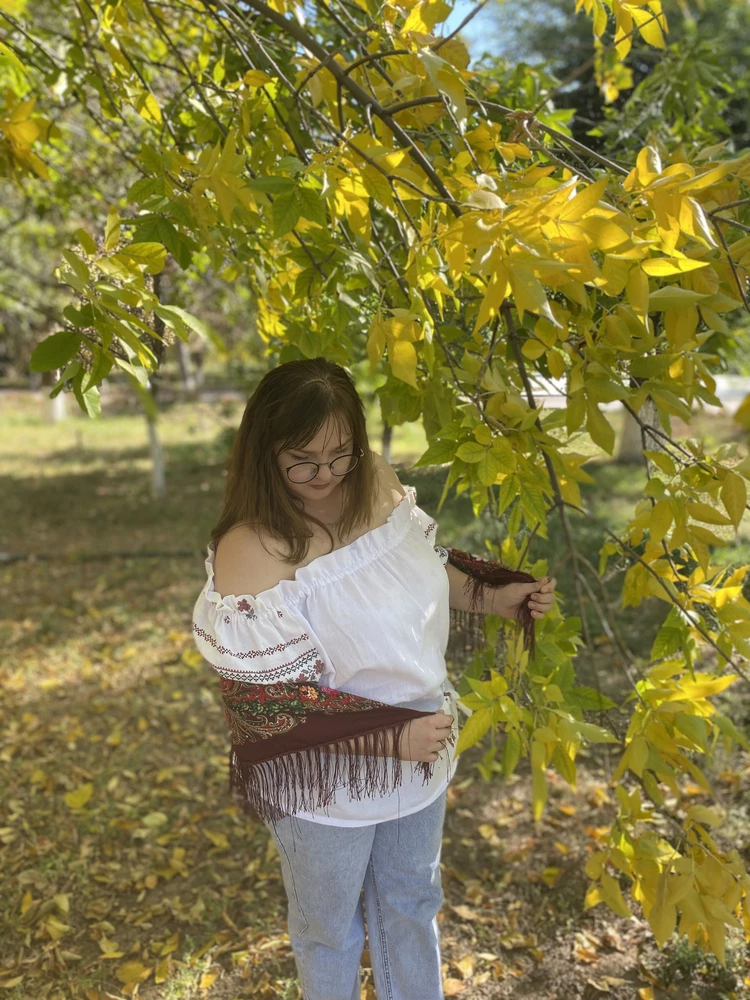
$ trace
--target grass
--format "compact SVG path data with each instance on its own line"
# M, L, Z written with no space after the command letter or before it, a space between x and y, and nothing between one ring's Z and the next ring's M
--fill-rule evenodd
M0 398L3 490L0 496L0 551L36 557L0 566L2 591L0 692L0 861L5 885L0 894L0 983L8 1000L141 996L153 1000L298 997L294 967L285 932L284 899L277 859L265 828L251 825L226 798L226 732L214 682L192 647L190 611L204 581L205 543L222 501L224 456L216 438L239 420L240 406L175 405L159 424L167 462L168 495L157 502L150 497L146 426L141 415L122 412L93 423L74 415L55 427L42 422L33 397ZM459 981L462 955L502 951L504 962L477 959L477 976L465 979L464 1000L515 995L543 969L548 978L533 994L542 1000L571 961L555 962L557 933L571 937L585 924L579 866L589 847L585 830L607 822L606 781L594 757L584 761L579 791L553 787L548 825L536 830L527 820L526 783L479 782L471 775L480 751L468 755L451 796L444 862L447 904L442 919L446 976ZM595 481L582 490L587 507L616 531L625 524L644 483L642 471L594 459L591 444L581 437L574 449L593 455L585 467ZM409 468L426 447L420 427L395 428L392 459L402 481L417 486L420 505L435 517L444 471ZM619 608L620 574L605 581L607 610L639 656L645 657L666 609L655 599L636 610ZM438 516L440 542L479 552L498 527L475 517L466 495L449 500ZM534 538L531 556L547 560L566 613L576 613L567 552L557 518L550 518L548 538ZM497 944L542 911L549 926L549 962L540 966L531 946L516 953ZM581 665L621 691L616 652L602 634L590 604L585 606L597 648ZM714 968L677 956L694 991L729 988ZM573 520L577 549L596 566L601 539L593 521L578 517ZM472 906L495 885L484 912L492 923L474 925L486 939L480 948L455 907ZM553 843L569 839L571 874L553 889L537 873L561 862ZM731 441L732 424L711 417L691 431ZM727 786L726 795L737 795L737 838L749 836L741 799L744 777ZM725 553L736 561L749 542L744 524L739 545ZM488 822L503 834L499 847L486 837ZM372 412L368 427L374 444L380 425ZM122 968L142 971L127 986ZM629 950L630 970L638 968L634 950ZM555 811L565 801L575 813ZM76 806L90 785L91 798Z

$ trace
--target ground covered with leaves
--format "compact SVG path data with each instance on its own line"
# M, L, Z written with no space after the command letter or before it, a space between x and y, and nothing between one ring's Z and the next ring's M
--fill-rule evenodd
M81 443L76 420L51 430L27 416L15 422L0 410L8 430L0 520L0 552L37 556L0 565L2 665L0 669L0 987L7 1000L136 997L146 1000L269 998L296 1000L300 995L285 925L285 899L276 852L265 828L249 822L227 798L227 736L215 677L194 650L190 630L191 609L203 583L203 547L221 495L223 454L213 446L218 422L209 411L164 421L171 490L165 501L150 500L146 455L137 420ZM742 939L731 939L726 968L676 941L659 953L645 921L616 917L601 905L584 912L585 860L614 817L607 756L582 756L577 790L553 780L548 810L538 827L530 818L528 781L522 768L509 782L476 768L485 748L476 748L462 757L449 796L442 861L445 904L440 915L446 997L479 998L701 1000L747 996L749 969ZM750 854L750 823L747 816L748 762L739 756L717 762L713 779L738 849ZM375 997L365 950L362 997ZM602 641L598 652L613 678L613 650ZM701 798L698 787L688 786L676 808ZM458 526L462 515L446 512L445 523Z

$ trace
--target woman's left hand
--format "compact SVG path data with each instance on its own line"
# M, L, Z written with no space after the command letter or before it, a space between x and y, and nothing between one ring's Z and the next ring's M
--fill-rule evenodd
M513 617L513 613L516 607L522 603L527 603L533 620L542 618L551 608L555 601L554 591L556 584L556 578L545 577L537 579L534 583L513 583L499 588L497 604L501 602L506 611L497 610L496 613L502 614L506 617Z

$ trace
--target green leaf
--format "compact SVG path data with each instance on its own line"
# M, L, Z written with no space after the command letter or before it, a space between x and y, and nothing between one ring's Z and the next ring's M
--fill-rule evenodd
M75 331L61 331L51 335L36 346L30 358L29 367L31 372L44 372L59 368L67 364L77 352L83 336Z
M495 451L489 447L476 466L476 471L480 482L485 486L490 486L496 483L498 475L502 472L507 471L507 466L502 457Z
M50 399L55 398L63 389L66 382L73 379L76 374L83 368L79 361L71 361L63 370L58 381L49 394Z
M139 219L137 228L133 235L134 242L141 243L155 243L163 245L172 255L183 270L190 266L192 259L192 248L190 244L168 219L157 215L153 215L144 220Z
M209 324L182 308L174 305L161 304L154 307L154 312L179 335L180 323L199 334L204 339L210 341L223 352L227 351L224 339L212 329Z
M695 305L703 299L709 296L704 293L700 293L675 285L661 288L650 294L648 307L650 311L664 311L671 310L678 311L690 306Z
M656 660L668 656L677 651L688 636L688 630L680 621L674 607L669 613L654 640L651 652L651 659Z
M93 257L97 252L97 247L95 241L87 231L82 228L75 229L74 235L85 252Z
M455 442L448 440L436 440L431 443L421 457L409 468L421 466L438 465L453 461L455 446Z
M544 498L540 488L535 483L525 482L521 488L520 497L521 507L525 513L542 524L546 522L547 511L545 505Z
M640 378L650 378L659 375L669 367L676 360L677 355L670 353L657 354L633 359L630 364L630 374Z
M736 742L747 750L750 750L750 743L743 734L728 717L720 713L715 713L711 720L724 736L728 737Z
M294 181L290 178L278 176L263 176L248 180L247 186L253 190L269 194L280 195L294 192L296 186Z
M721 488L721 499L735 527L738 527L744 514L747 501L747 490L743 479L733 471L728 470Z
M84 392L81 388L81 383L86 372L82 369L73 380L73 389L81 409L91 418L98 418L101 414L101 403L99 389L95 386Z
M145 265L145 272L149 274L155 274L163 269L166 256L166 249L162 244L154 242L146 242L142 243L132 243L120 250L117 256L124 256L135 261L138 265Z
M469 441L460 445L456 451L456 457L460 458L462 461L474 464L479 462L484 458L487 451L487 447L474 441Z
M598 743L618 743L620 742L616 736L607 730L601 727L587 723L573 721L572 725L576 728L585 739L591 742Z
M473 712L466 721L460 731L455 751L456 756L478 743L486 733L491 724L491 711L488 707Z
M278 195L274 200L272 209L273 227L273 235L277 238L283 236L294 228L299 220L301 212L301 206L297 196L296 189Z
M514 772L520 758L521 746L521 742L519 734L514 730L509 730L503 747L502 760L503 775L507 778Z
M587 400L586 412L587 416L586 425L586 429L594 443L600 447L609 454L612 455L614 450L615 436L614 430L607 420L597 407L595 403Z
M300 207L301 216L310 221L317 223L324 228L327 224L327 219L325 205L319 191L312 188L303 186L297 189L298 196Z
M120 219L116 207L111 206L108 212L105 229L105 250L112 250L117 246L120 236Z
M605 695L589 687L584 686L577 687L565 693L565 699L568 704L574 705L584 710L607 710L616 707L615 703Z
M80 388L82 393L86 393L95 386L101 383L111 370L113 363L112 355L105 351L97 344L89 343L88 347L91 352L93 357L93 361L91 370L85 371L82 376Z

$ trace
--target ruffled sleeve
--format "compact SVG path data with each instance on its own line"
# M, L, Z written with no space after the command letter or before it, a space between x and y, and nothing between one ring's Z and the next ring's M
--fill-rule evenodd
M436 545L435 540L439 523L417 505L417 492L415 487L409 485L408 489L413 491L413 495L414 505L412 510L424 534L425 540L432 545L436 553L444 565L447 561L448 557L448 550L442 546Z
M256 609L248 598L232 597L230 606L214 592L203 590L195 605L193 615L193 633L198 652L225 678L259 684L274 684L284 682L318 681L325 668L324 657L307 623L294 609L287 606Z

